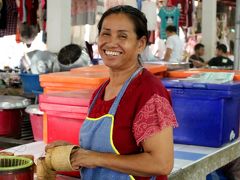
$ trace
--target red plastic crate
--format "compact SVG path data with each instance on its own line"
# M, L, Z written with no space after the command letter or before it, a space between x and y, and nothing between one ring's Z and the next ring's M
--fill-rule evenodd
M86 116L86 114L79 114L75 113L75 114L60 113L56 111L46 111L47 115L47 143L50 143L57 140L62 140L78 145L79 143L79 137L80 129Z
M19 138L21 135L21 126L23 119L24 110L22 109L4 109L0 109L0 136L5 136Z
M39 102L39 106L40 110L44 112L47 115L44 119L44 142L49 143L58 140L62 140L67 141L73 144L79 144L79 132L84 120L87 116L88 106L92 95L92 91L87 91L85 90L83 91L64 92L60 93L46 94L40 95Z

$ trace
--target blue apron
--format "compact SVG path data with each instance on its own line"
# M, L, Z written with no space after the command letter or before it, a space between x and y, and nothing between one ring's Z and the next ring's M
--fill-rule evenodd
M82 126L80 132L80 146L85 149L100 152L112 153L116 154L120 154L114 145L113 140L113 135L114 117L121 99L130 83L139 73L144 67L140 67L139 69L134 72L131 76L125 83L118 94L109 111L108 114L102 116L98 118L91 118L87 117ZM129 179L134 180L133 176L109 169L100 167L95 168L81 168L81 178L84 180L127 180ZM104 84L97 93L92 102L90 106L88 114L90 113L100 93L104 86Z

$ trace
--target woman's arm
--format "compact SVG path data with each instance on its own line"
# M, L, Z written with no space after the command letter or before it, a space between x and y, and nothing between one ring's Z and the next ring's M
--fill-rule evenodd
M102 153L85 150L81 149L72 155L71 159L72 165L75 169L79 169L79 167L88 167L86 168L102 167L107 168L136 176L144 176L165 175L169 175L173 167L173 136L172 127L168 127L148 138L142 143L143 149L144 147L144 152L139 154L131 155L119 155L108 153Z

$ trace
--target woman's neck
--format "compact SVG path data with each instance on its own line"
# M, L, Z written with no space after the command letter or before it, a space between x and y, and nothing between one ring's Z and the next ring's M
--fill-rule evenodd
M122 86L127 79L141 66L137 63L136 64L132 64L134 65L127 67L129 68L116 70L114 69L110 69L110 79L109 86L113 87Z
M105 90L104 99L105 101L110 100L117 96L117 95L125 82L140 66L138 63L133 65L128 67L129 68L120 69L118 70L110 69L110 81L108 85L107 85Z

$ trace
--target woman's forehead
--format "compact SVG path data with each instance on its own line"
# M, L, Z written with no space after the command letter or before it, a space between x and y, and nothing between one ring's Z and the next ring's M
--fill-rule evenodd
M130 19L128 15L121 13L117 13L119 14L112 14L106 17L105 18L103 21L102 29L106 29L110 30L112 29L116 29L124 31L134 30L134 24L132 20Z

